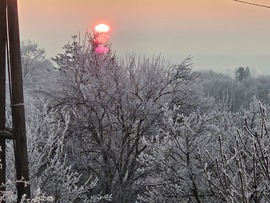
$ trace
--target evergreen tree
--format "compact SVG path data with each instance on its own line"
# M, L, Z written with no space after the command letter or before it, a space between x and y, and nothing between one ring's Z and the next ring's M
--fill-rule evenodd
M251 75L249 67L243 68L245 67L238 67L240 68L236 69L235 74L235 76L238 81L242 81L243 79L251 77Z

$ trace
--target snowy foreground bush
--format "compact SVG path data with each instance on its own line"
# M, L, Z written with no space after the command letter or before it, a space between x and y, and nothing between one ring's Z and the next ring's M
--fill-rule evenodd
M225 112L217 114L217 112L212 110L206 114L198 113L187 116L179 115L173 115L173 111L169 111L168 117L164 117L170 127L167 130L163 131L164 139L150 145L152 149L151 153L144 154L140 160L147 167L155 172L150 174L147 180L148 185L146 191L143 195L139 195L138 200L142 202L186 202L190 201L195 202L229 202L233 203L240 202L246 203L257 202L269 202L270 195L269 162L270 155L269 146L269 132L270 110L269 106L263 106L260 102L255 99L250 105L249 109L244 110L238 114L233 114Z
M56 123L54 117L55 113L54 109L49 111L46 106L41 106L44 108L37 109L33 106L29 106L28 111L32 113L27 115L27 129L28 147L30 176L30 181L32 196L32 200L22 200L22 202L72 202L76 201L81 202L97 202L102 199L111 200L111 195L95 195L87 196L88 192L97 185L98 179L90 176L84 182L79 184L82 175L73 170L71 165L67 164L67 155L64 150L65 144L65 138L67 134L67 130L69 123L69 117L67 114L62 122L58 121ZM6 183L7 191L2 198L8 201L16 201L17 196L14 192L14 186L15 182L14 174L14 170L8 170L8 179L11 180ZM14 163L12 149L12 143L8 143L9 156L8 157L8 168L10 169L14 167ZM30 184L26 182L25 184Z

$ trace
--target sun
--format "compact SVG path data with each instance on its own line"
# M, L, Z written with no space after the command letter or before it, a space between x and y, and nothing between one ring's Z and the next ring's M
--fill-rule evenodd
M105 33L109 31L110 29L111 28L107 25L103 23L96 25L94 29L96 30L94 31L101 33Z

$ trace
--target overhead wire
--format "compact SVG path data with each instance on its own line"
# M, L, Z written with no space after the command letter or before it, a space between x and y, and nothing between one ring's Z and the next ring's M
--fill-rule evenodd
M254 3L246 1L240 0L232 0L240 3L242 3L247 4L255 6L262 7L270 9L270 6L262 4Z

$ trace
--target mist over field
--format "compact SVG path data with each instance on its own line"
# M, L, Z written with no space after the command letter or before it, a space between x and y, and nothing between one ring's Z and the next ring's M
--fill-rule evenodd
M195 55L196 56L193 56L194 70L211 70L227 74L233 77L235 73L235 69L239 68L240 67L249 67L253 76L257 76L266 74L270 75L270 55L246 55L248 56L242 55Z

